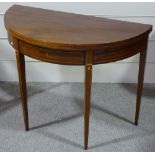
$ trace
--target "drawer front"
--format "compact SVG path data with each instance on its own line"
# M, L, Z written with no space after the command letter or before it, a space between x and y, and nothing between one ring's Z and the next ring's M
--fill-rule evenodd
M146 49L147 43L147 37L142 38L138 39L137 39L133 41L133 40L127 42L123 44L112 46L108 47L108 46L106 47L102 50L98 50L94 51L94 64L99 64L111 62L122 60L135 55L140 52Z
M19 52L23 53L23 54L36 59L43 61L57 64L72 65L83 65L84 63L84 52L80 51L68 51L56 50L44 48L37 46L29 44L25 42L19 40L18 45L19 43Z

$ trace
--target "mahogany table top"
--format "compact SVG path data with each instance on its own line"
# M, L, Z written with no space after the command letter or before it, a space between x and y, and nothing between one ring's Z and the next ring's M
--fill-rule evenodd
M124 42L148 33L152 30L152 26L150 25L135 23L116 20L83 15L47 10L43 9L24 6L14 5L6 12L5 17L5 25L8 31L12 34L24 41L37 45L50 48L63 49L99 49L110 44L116 44Z

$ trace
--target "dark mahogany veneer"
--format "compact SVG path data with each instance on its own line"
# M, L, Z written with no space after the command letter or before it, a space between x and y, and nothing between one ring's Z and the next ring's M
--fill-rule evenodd
M85 91L84 114L84 148L87 149L88 145L89 121L91 91L92 75L92 65L112 62L124 59L140 53L139 71L137 93L135 121L135 125L138 125L138 121L139 115L143 84L147 47L149 34L152 30L152 26L143 24L122 21L83 15L61 12L30 7L15 5L5 12L5 26L7 30L10 44L15 48L18 70L20 88L24 120L25 124L25 129L29 130L28 116L26 83L25 66L25 62L24 55L43 61L52 63L68 65L85 65Z

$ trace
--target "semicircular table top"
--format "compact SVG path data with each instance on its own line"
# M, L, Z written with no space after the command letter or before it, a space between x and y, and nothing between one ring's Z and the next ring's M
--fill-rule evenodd
M65 47L73 47L81 49L85 49L96 48L103 46L110 43L115 44L122 42L127 41L131 39L142 35L148 33L152 30L152 26L150 25L135 23L116 20L83 15L47 10L38 8L34 8L25 6L14 5L7 11L4 18L5 22L6 29L13 35L15 35L22 40L46 47L57 47L65 49Z

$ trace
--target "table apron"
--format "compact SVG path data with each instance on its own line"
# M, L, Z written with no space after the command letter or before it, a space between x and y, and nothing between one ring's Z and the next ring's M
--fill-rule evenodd
M28 56L38 60L57 64L68 65L85 65L86 63L86 53L84 52L88 52L87 50L79 51L67 51L51 49L45 48L30 44L21 40L19 40L9 35L9 41L12 46L21 53ZM135 55L145 50L147 45L148 37L149 36L146 36L123 43L109 46L105 46L103 49L99 50L92 50L93 54L93 60L92 65L98 64L102 64L122 60Z

